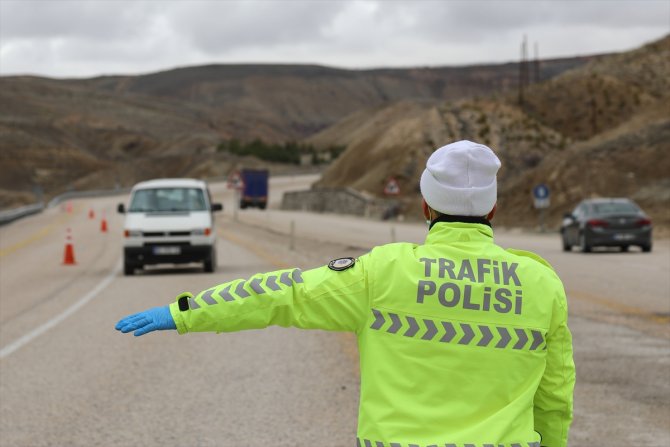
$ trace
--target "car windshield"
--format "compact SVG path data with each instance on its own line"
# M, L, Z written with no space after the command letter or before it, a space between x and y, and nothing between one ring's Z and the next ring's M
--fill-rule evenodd
M154 189L138 189L134 194L129 208L129 212L176 212L199 211L207 211L206 203L202 189L196 188L156 188Z
M634 204L630 202L606 202L602 203L596 203L592 204L592 210L594 214L599 215L624 214L636 214L639 212L639 208Z

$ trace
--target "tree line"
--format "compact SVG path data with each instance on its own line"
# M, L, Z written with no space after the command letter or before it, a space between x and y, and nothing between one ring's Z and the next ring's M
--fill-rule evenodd
M295 142L273 143L267 143L259 139L255 139L247 142L235 139L221 141L217 148L218 152L227 152L235 155L244 156L253 156L265 161L294 164L300 164L302 156L306 154L311 155L311 164L318 164L329 161L336 158L344 151L345 147L341 146L332 146L322 150L317 150L313 145Z

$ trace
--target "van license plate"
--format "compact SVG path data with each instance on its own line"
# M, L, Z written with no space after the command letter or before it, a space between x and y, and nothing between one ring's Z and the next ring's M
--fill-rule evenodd
M159 246L153 248L153 253L156 255L177 255L181 253L181 248L178 246Z

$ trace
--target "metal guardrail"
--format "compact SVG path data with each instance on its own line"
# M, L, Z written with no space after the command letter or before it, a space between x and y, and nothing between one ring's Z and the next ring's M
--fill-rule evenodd
M0 225L4 225L24 217L41 212L46 209L54 207L65 201L72 199L91 197L101 197L122 194L126 194L130 192L130 188L115 188L117 189L101 190L77 191L72 191L61 194L51 199L46 206L43 202L0 211Z
M0 211L0 226L11 222L26 216L42 212L45 207L44 203L40 202L40 203L33 204L11 209Z
M128 194L132 188L114 188L116 189L98 190L72 191L61 194L51 199L46 208L51 208L58 205L63 202L72 199L94 197L102 197L123 194Z

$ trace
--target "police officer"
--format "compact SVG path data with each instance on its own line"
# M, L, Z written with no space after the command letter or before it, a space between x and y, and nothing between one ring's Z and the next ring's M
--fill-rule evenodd
M497 188L496 175L501 163L489 147L469 141L461 141L441 147L430 156L420 181L424 213L430 228L424 244L398 243L377 247L359 258L339 258L323 267L305 271L297 269L282 270L219 284L196 295L182 294L169 306L154 308L122 319L115 328L139 336L155 330L175 329L181 334L189 332L225 332L262 328L272 325L354 332L358 336L361 364L361 387L357 445L367 447L522 447L565 447L572 418L572 400L575 377L571 337L567 324L567 302L562 283L549 264L535 254L518 250L506 250L494 244L490 221L495 212Z

